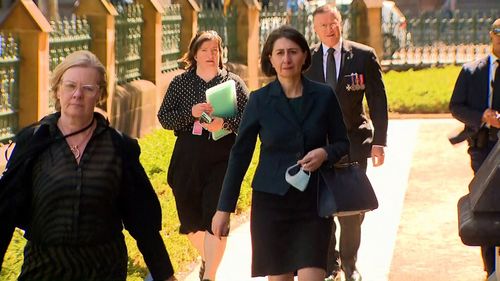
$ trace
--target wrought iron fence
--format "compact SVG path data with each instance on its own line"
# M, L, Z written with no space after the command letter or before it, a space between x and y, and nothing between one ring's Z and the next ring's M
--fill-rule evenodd
M238 49L238 44L237 29L236 30L238 14L235 6L231 5L228 9L226 14L227 24L227 36L226 41L224 41L226 45L224 57L228 60L235 61L239 60L237 49Z
M163 72L174 70L178 68L177 60L181 57L180 50L180 45L181 23L180 4L172 4L170 5L164 5L164 14L162 14L162 35L161 58L162 63L161 70Z
M0 32L0 116L0 142L4 143L13 138L18 128L19 91L18 87L19 55L18 44L15 39L11 34L6 35Z
M52 31L49 35L49 50L50 58L49 67L51 72L67 55L78 50L89 50L91 41L90 32L90 26L86 18L79 18L73 17L71 18L65 18L61 20L54 21L50 21Z
M423 68L440 65L445 65L456 64L458 65L484 57L489 53L490 46L486 44L474 44L446 45L442 43L441 44L424 46L418 47L410 46L400 49L394 53L393 57L389 60L383 60L382 64L385 70L394 69L404 70L411 67Z
M275 29L287 24L292 26L302 33L310 46L318 42L319 42L313 28L313 19L312 14L317 5L312 2L300 8L298 11L288 14L286 10L286 2L282 0L275 3L270 2L268 8L260 13L260 46L262 48L269 34Z
M121 84L135 80L140 79L142 75L141 70L142 31L143 21L143 6L135 3L129 4L122 2L115 5L118 12L115 23L115 35L116 39L115 43L116 61L116 67L117 83Z
M263 47L267 38L272 31L282 26L287 24L287 16L286 11L278 6L272 5L272 1L267 10L261 12L259 19L260 21L259 40L260 49L262 50Z
M213 2L207 3L204 2L200 4L201 10L198 14L198 30L200 31L213 30L217 32L222 39L223 45L223 62L227 62L229 53L228 40L229 40L228 31L228 23L229 19L227 15L224 15L223 9L222 7L213 5ZM231 38L231 41L234 43L235 38ZM237 50L232 48L236 46L231 46L231 50ZM236 52L231 52L234 57Z
M49 35L49 68L52 73L56 66L64 60L64 58L73 52L80 50L90 50L91 39L90 32L91 34L90 26L86 18L78 18L74 16L70 18L64 18L61 20L51 20L50 22L52 29ZM53 111L55 102L51 98L49 101L49 112Z
M457 11L451 14L429 13L417 18L412 18L408 20L409 46L422 47L428 45L444 44L449 45L472 44L489 44L489 38L488 32L493 22L498 16L500 10L493 10L484 12L476 11Z

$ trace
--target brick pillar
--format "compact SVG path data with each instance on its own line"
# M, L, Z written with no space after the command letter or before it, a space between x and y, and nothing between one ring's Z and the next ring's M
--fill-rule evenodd
M9 13L0 24L0 29L6 32L11 32L17 36L19 43L20 56L19 83L19 127L23 127L37 121L48 113L49 95L49 35L52 27L32 0L21 0L15 2Z
M114 87L116 82L115 67L115 18L118 14L112 4L106 0L85 0L83 1L79 1L79 6L75 10L75 14L78 16L85 16L90 24L92 37L91 50L99 59L105 67L108 75L108 100L105 106L107 112L110 112L111 99L113 95Z
M369 35L368 39L367 44L375 49L376 53L379 58L382 58L383 54L383 47L382 24L381 12L382 6L382 0L364 0L366 4L368 12L367 14L369 31Z
M237 24L238 48L238 58L248 66L248 85L249 89L256 89L259 87L258 82L260 49L259 46L259 32L260 28L259 15L261 7L257 0L241 0L236 2L238 15Z
M180 42L181 40L180 47L181 55L187 52L191 40L195 35L198 29L198 13L200 12L200 8L195 0L180 0L176 1L181 5L181 19L182 17L181 26L181 37Z
M149 80L155 84L161 74L161 70L162 26L162 20L161 16L165 12L158 0L138 0L139 4L143 5L143 18L142 49L141 53L142 63L142 78L145 80Z

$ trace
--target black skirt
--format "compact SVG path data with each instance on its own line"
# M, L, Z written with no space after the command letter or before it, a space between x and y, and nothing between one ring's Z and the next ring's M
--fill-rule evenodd
M173 192L176 204L179 219L181 224L179 233L186 234L199 231L207 231L211 233L211 222L212 218L215 213L219 198L231 148L235 140L235 134L228 135L216 141L212 140L209 133L203 129L203 136L192 135L191 132L183 132L179 133L172 155L168 172L168 182Z
M314 172L310 179L310 183L304 193L292 187L282 196L253 190L251 218L252 258L252 277L284 274L294 272L305 267L314 267L326 269L327 252L331 233L331 219L322 218L317 215L317 176Z

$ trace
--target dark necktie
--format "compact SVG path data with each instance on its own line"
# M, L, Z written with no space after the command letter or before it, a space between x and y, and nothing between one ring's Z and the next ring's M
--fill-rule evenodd
M331 49L328 49L327 63L326 72L326 82L331 86L333 90L335 90L337 85L337 79L336 66L334 54L335 50L334 48L329 48Z
M497 59L497 65L494 77L492 83L493 90L492 103L492 108L496 110L500 110L500 59Z

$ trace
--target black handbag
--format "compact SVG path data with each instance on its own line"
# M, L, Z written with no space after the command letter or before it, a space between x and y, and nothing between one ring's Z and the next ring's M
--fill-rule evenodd
M317 202L318 208L318 215L322 217L339 216L345 216L358 214L373 210L378 208L378 200L371 184L365 172L356 161L342 164L337 164L332 167L323 167L319 169Z
M498 203L500 199L500 193L497 191L500 184L500 141L498 141L486 158L470 183L469 186L470 193L460 198L457 205L458 213L459 231L459 235L463 243L470 246L495 246L500 245L500 208Z
M460 198L457 205L458 209L459 236L464 244L470 246L493 246L500 245L500 213L496 212L475 212L472 208L470 195L468 194Z

